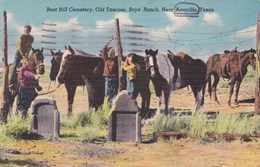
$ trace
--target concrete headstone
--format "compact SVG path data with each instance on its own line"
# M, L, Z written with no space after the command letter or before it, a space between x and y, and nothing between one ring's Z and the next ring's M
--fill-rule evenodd
M121 91L114 100L112 107L111 112L109 119L109 141L128 142L136 142L140 143L141 141L141 119L139 110L134 100L133 101L129 95L128 95L127 91Z
M57 108L56 101L52 99L44 98L38 98L34 100L31 105L32 109L32 117L31 126L32 132L36 133L44 137L45 138L59 137L60 131L60 113L59 113Z

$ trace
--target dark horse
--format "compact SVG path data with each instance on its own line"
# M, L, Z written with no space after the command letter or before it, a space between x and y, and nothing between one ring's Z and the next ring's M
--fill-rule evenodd
M56 78L59 84L63 84L64 82L67 91L68 97L67 96L68 102L68 116L72 115L72 105L74 101L76 87L82 85L86 85L86 81L88 90L90 90L89 95L89 107L97 109L103 104L104 98L104 79L101 73L94 73L95 68L103 59L100 57L93 57L93 55L88 55L84 56L75 54L75 50L70 47L63 53L61 62L59 62L61 54L57 53L55 55L52 51L53 59L51 60L52 66L50 76L52 80ZM61 68L57 68L58 65ZM57 69L59 69L58 71L57 73ZM53 77L56 75L57 77Z
M216 54L212 56L209 57L207 61L207 73L208 91L211 98L212 92L213 94L214 99L218 104L219 102L216 93L217 87L220 77L231 80L230 81L230 88L228 104L230 105L231 101L232 93L233 95L234 86L236 83L235 101L234 99L235 104L238 104L238 95L240 86L243 79L247 72L247 68L249 64L253 67L254 71L255 69L255 59L254 55L256 52L255 50L251 48L250 50L246 50L242 52L235 51L229 52L225 51L225 53L221 54ZM214 77L214 81L212 87L211 84L211 75L215 76ZM225 63L224 59L227 59Z
M41 75L44 74L45 70L44 66L44 62L43 49L39 50L41 49L36 49L32 48L32 52L28 58L32 63L30 63L35 70L35 72ZM17 89L10 91L9 102L10 109L12 109L13 105L13 104L15 100L16 94L17 96L18 87L15 88ZM9 72L11 72L13 67L11 63L9 66Z
M186 54L181 52L176 55L169 51L168 56L158 54L158 50L154 51L145 49L146 56L147 68L150 72L150 76L155 89L156 95L158 100L157 103L157 114L161 113L160 112L161 100L162 92L164 93L165 107L165 114L168 115L168 104L170 92L190 85L194 95L196 104L196 109L200 108L204 102L204 97L206 78L206 64L202 60L196 59L195 60Z
M80 85L85 85L86 80L88 82L87 89L89 85L88 94L93 94L89 96L89 107L95 107L96 109L103 103L104 97L104 78L102 77L104 62L102 58L98 57L85 57L78 55L79 56L74 55L74 50L69 46L68 54L65 59L61 68L62 55L64 54L59 51L55 53L51 51L53 57L51 61L52 66L51 67L50 78L53 82L57 78L60 83L64 83L67 90L68 96L68 113L72 113L72 107L73 101L75 94L76 87ZM146 70L145 71L145 66L144 57L137 55L137 61L141 67L141 69L139 72L139 82L140 92L142 99L142 114L147 115L149 111L150 99L150 95L151 95L149 87L149 76ZM83 80L82 75L85 77L85 83ZM57 77L58 72L60 76ZM122 79L123 83L124 84L124 79ZM123 87L120 89L124 89L124 86ZM78 66L74 68L73 66ZM73 56L77 57L72 58Z

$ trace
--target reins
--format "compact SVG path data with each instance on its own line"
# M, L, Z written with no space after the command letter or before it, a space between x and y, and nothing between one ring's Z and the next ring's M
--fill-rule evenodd
M56 87L54 90L43 93L38 94L38 96L49 94L54 92L58 89Z
M49 92L51 85L51 80L48 87L48 92L43 93L39 93L38 96L44 95L52 93L56 91L58 87L57 87L54 89L50 91ZM55 81L54 86L56 82L57 81Z

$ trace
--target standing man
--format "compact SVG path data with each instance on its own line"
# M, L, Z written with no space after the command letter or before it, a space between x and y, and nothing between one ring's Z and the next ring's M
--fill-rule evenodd
M111 104L112 101L115 96L117 95L118 91L119 82L118 77L118 60L116 56L115 57L115 52L114 48L110 47L108 47L110 43L114 38L114 36L112 36L105 45L102 50L102 55L104 59L104 66L103 75L105 78L105 95L107 98L109 103Z
M26 25L24 28L24 34L22 34L19 38L17 47L17 51L14 58L13 67L10 81L10 85L9 86L11 90L14 90L17 85L17 75L18 77L17 71L16 71L19 64L22 59L25 58L27 59L29 55L30 51L32 47L32 44L34 40L33 36L30 35L31 29L32 29L30 25Z

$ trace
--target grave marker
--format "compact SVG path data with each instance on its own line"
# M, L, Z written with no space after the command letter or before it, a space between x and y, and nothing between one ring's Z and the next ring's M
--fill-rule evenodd
M134 100L133 101L129 95L128 95L127 91L121 91L114 100L109 119L109 141L128 142L136 142L140 143L141 141L141 119L139 110Z
M57 108L56 101L52 99L44 98L40 98L34 100L31 105L32 109L32 117L31 126L32 132L42 135L45 138L50 138L54 137L58 138L60 133L60 113L59 113Z

